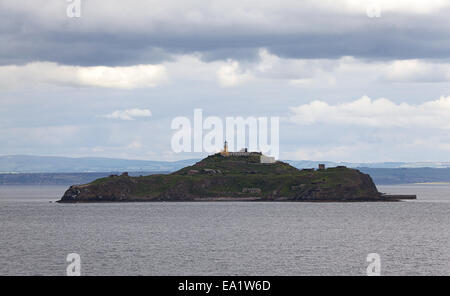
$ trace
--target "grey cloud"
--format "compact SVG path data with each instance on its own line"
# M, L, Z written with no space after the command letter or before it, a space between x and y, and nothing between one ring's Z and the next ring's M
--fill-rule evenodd
M422 15L408 15L397 13L387 13L378 19L372 19L363 14L348 14L337 11L327 11L306 5L304 9L294 9L298 16L285 9L285 23L281 14L274 18L267 12L268 18L253 22L233 19L219 23L204 16L207 20L200 25L177 20L175 14L172 21L148 21L143 18L134 20L133 15L125 16L114 26L107 25L115 20L108 20L101 12L91 11L81 18L74 20L50 14L37 16L30 12L22 13L6 8L0 14L0 63L4 65L25 63L36 60L57 62L62 64L83 65L104 65L113 66L146 63L156 63L169 60L173 54L200 53L205 61L233 58L237 60L254 60L258 58L258 49L262 47L279 56L290 58L324 58L331 59L346 56L375 59L450 58L450 29L446 20L450 14L448 10L442 9L438 13ZM120 26L125 21L130 23L126 26Z
M132 38L128 35L120 35L112 36L108 34L92 33L80 35L71 33L67 34L60 33L33 35L21 34L19 41L17 34L13 37L6 35L0 36L0 42L5 45L0 50L0 64L7 64L25 63L38 60L57 62L62 64L83 65L103 65L114 66L147 63L157 63L169 60L173 54L181 54L200 53L205 61L221 60L229 58L239 60L253 60L257 59L259 48L265 47L271 52L281 57L288 58L320 58L333 59L345 56L352 56L360 58L383 59L444 58L450 58L450 42L447 36L440 36L426 44L420 43L418 34L411 34L410 38L405 38L403 32L392 34L382 31L377 31L367 37L365 32L354 34L336 34L310 35L306 34L288 35L247 36L241 39L237 39L233 36L222 35L218 37L204 36L184 36L179 38L168 36L136 36Z

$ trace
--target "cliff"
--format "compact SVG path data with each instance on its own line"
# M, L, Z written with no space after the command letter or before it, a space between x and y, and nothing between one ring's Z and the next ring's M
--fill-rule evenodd
M240 157L224 157L219 154L210 156L191 166L186 167L174 173L135 177L131 177L125 173L119 176L114 175L96 180L88 184L71 186L59 202L115 202L138 201L219 201L223 200L244 201L384 201L393 199L379 193L370 176L362 173L358 170L341 167L318 170L299 170L282 161L271 164L261 164L256 156Z

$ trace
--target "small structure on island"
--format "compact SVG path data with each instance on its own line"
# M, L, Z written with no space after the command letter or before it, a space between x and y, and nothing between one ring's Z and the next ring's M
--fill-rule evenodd
M318 164L318 170L325 170L325 164Z
M223 156L229 156L228 147L228 143L225 139L224 146L224 148L221 152L220 154Z
M224 143L224 147L220 154L225 157L231 157L229 156L239 157L258 156L260 161L260 163L266 164L275 163L276 161L274 157L266 156L261 153L263 152L250 152L249 153L248 148L243 148L238 152L230 152L228 149L228 143L226 140Z
M242 193L250 193L255 194L259 194L263 191L259 188L243 188L242 191Z
M260 163L267 164L274 163L276 162L275 158L270 156L266 156L262 154L261 153L260 159Z

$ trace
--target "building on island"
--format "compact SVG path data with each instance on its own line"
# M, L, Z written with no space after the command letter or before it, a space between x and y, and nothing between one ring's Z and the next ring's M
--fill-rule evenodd
M228 143L226 140L224 143L224 147L220 154L225 157L235 156L236 157L243 157L255 155L259 156L260 160L260 163L268 164L277 162L276 161L274 157L272 157L263 155L261 152L249 152L247 148L242 149L238 152L230 152L228 149Z
M276 162L275 158L270 156L266 156L262 154L261 153L260 162L261 163L274 163Z

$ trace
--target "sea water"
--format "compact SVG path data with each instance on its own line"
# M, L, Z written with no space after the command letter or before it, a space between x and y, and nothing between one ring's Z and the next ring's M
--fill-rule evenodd
M212 202L69 204L54 204L67 188L58 186L0 186L0 275L65 275L67 266L66 257L70 252L81 255L81 275L366 275L368 253L378 253L381 257L381 275L450 275L450 184L436 185L409 185L379 186L380 191L395 194L418 194L418 201L361 203L226 202Z

